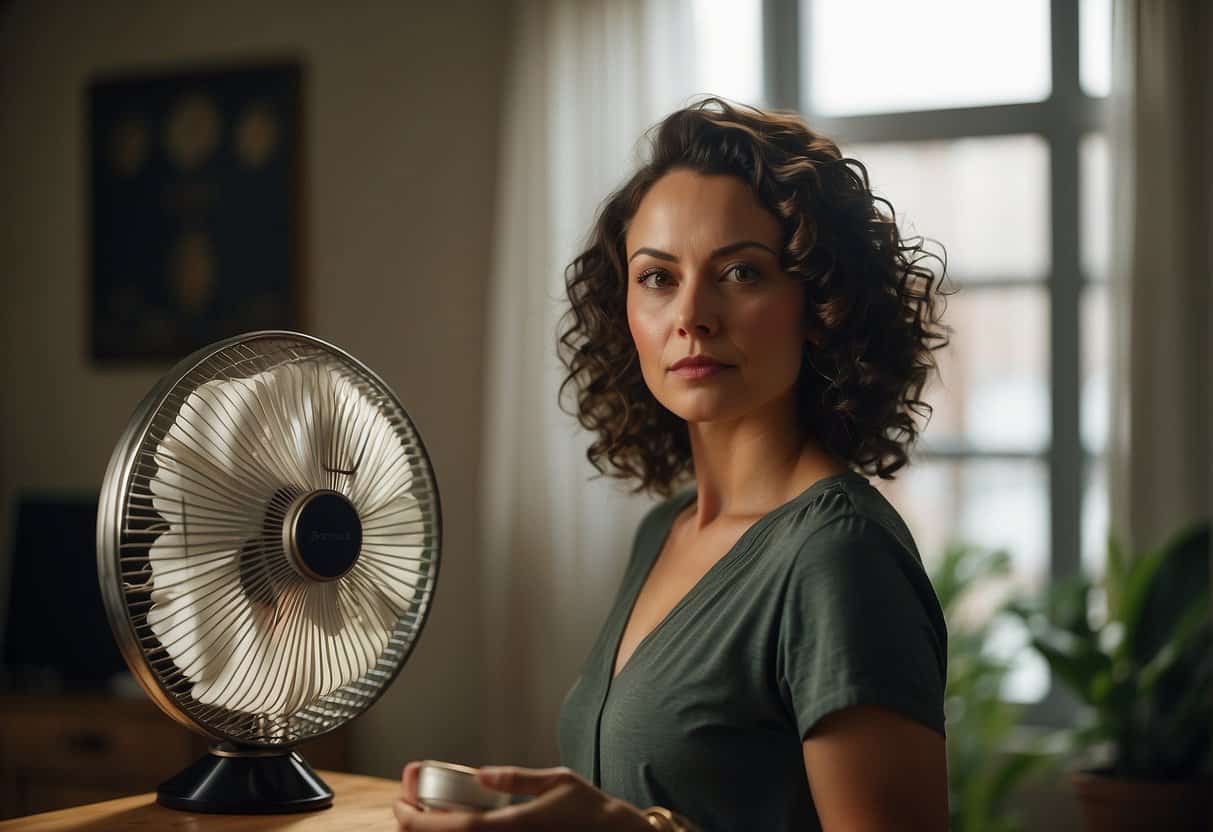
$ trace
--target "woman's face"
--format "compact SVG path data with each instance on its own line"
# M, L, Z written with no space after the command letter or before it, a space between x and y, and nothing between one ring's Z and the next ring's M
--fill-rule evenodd
M801 282L780 270L781 228L746 183L730 175L705 175L679 168L658 179L642 200L626 234L628 322L646 384L661 404L689 423L739 419L768 406L792 405L807 330L804 325L804 290ZM682 358L703 353L729 366L701 379L674 372L671 367Z

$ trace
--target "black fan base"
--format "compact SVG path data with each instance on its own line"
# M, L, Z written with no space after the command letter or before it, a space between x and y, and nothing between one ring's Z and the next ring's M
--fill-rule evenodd
M303 812L327 808L332 805L333 792L298 753L292 750L270 755L258 750L245 753L222 750L217 754L212 751L160 785L157 790L157 802L165 807L190 812L233 814L271 814Z

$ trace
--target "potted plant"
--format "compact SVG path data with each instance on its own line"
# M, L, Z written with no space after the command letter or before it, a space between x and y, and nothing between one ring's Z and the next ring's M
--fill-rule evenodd
M1033 603L1018 602L1010 608L1025 621L1034 647L1045 658L1053 673L1081 702L1079 723L1066 733L1070 748L1083 759L1071 776L1089 832L1124 830L1208 830L1213 827L1210 770L1210 734L1213 723L1213 627L1210 623L1210 525L1205 521L1183 530L1160 548L1130 559L1113 538L1109 539L1107 569L1101 586L1082 575L1053 587ZM1101 587L1106 613L1093 617L1089 602Z
M1010 747L1023 708L1003 698L1004 681L1011 668L1010 659L991 650L994 616L985 615L975 620L961 617L961 609L972 589L1010 573L1010 558L1006 552L958 544L948 548L930 576L948 624L948 670L945 693L950 829L954 832L1015 832L1023 828L1019 817L1013 812L1009 799L1025 778L1051 764L1054 757L1033 744L1016 749Z

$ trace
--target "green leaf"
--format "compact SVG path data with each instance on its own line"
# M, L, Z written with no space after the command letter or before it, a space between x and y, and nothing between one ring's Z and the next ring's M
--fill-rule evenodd
M1135 633L1138 629L1145 603L1149 595L1152 582L1165 561L1166 549L1145 554L1130 565L1127 569L1121 589L1120 608L1117 617L1126 630L1126 642L1132 641L1128 634Z
M1100 692L1096 685L1101 675L1113 672L1110 658L1092 646L1090 639L1084 641L1065 631L1051 629L1037 631L1032 635L1031 643L1045 659L1054 673L1085 701L1095 704L1101 700L1097 697Z
M1191 656L1193 649L1199 646L1208 637L1210 628L1210 610L1209 597L1206 595L1196 598L1183 615L1170 638L1142 669L1139 676L1139 688L1144 692L1151 690L1160 678L1174 667L1180 660Z
M1081 639L1086 639L1092 635L1090 624L1088 602L1092 586L1087 576L1077 575L1058 581L1046 592L1046 615L1055 626L1072 634Z
M953 542L945 550L943 557L932 572L931 579L934 590L946 617L951 617L969 590L983 582L1010 574L1011 560L1009 552Z
M1134 619L1125 618L1125 628L1133 655L1143 664L1170 640L1178 625L1181 617L1195 599L1209 594L1211 530L1208 522L1192 525L1170 539L1159 552L1161 562L1147 584Z
M1206 655L1201 662L1182 698L1168 715L1168 731L1173 734L1194 733L1203 735L1208 741L1213 709L1213 656Z

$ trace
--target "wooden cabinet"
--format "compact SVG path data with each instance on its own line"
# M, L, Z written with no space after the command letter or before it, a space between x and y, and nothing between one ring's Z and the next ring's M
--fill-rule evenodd
M209 741L177 724L147 699L118 699L101 696L70 695L66 696L0 696L0 819L147 792L206 752ZM349 724L334 732L297 747L313 768L341 771L349 770Z

